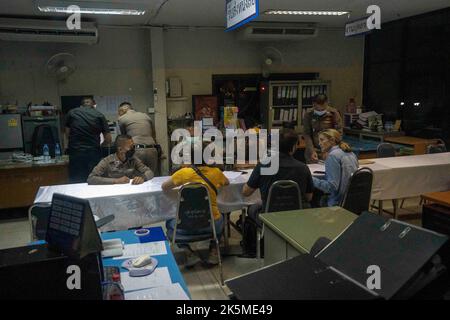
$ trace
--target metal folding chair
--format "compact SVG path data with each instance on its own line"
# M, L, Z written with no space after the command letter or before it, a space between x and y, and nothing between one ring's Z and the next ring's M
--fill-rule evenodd
M204 185L197 183L187 183L180 188L178 195L178 201L176 217L176 222L172 233L168 231L167 235L173 247L176 244L185 244L208 240L214 241L217 249L221 284L224 284L222 264L219 243L215 226L213 213L210 201L210 196L208 190ZM207 228L211 228L210 232L199 233L198 230Z
M280 180L273 183L270 187L266 204L264 211L265 213L270 212L276 212L294 210L302 209L302 200L300 188L296 182L291 180ZM264 225L261 226L261 228L257 225L256 253L259 260L261 258L261 254L260 241L263 236L264 232Z

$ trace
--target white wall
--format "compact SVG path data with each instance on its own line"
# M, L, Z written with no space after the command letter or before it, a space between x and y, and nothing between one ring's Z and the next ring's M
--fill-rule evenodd
M319 37L298 42L255 42L237 41L233 32L227 33L220 30L194 30L169 29L165 31L165 43L166 77L181 77L183 87L183 96L187 96L189 101L187 109L191 108L190 96L194 94L212 94L211 74L230 74L261 73L262 49L267 46L272 46L282 52L283 62L274 72L296 73L301 72L319 72L322 80L332 80L330 101L335 106L343 110L350 97L355 97L357 102L361 104L362 96L363 55L364 41L362 37L345 38L342 31L320 30ZM170 114L170 105L168 105L168 114Z
M56 105L60 105L59 95L84 95L88 94L101 95L131 95L136 109L140 111L147 111L148 107L153 106L150 42L149 30L137 29L99 28L99 43L95 45L27 42L12 42L0 41L0 103L13 102L18 101L20 108L24 108L28 102L41 103L46 100ZM56 80L48 77L45 72L45 66L48 59L56 53L67 52L72 54L76 57L77 68L76 72L58 86Z

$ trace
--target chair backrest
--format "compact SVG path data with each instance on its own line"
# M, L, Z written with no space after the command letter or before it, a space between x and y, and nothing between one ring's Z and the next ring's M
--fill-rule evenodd
M174 232L176 232L176 228L182 229L187 233L191 230L194 234L196 230L206 228L212 225L214 230L214 219L208 189L204 185L197 183L187 183L180 188L179 195L177 213L177 224L175 224Z
M41 240L45 240L47 231L48 224L48 220L50 215L51 210L51 206L46 206L34 205L29 208L30 237L32 241Z
M299 187L297 183L291 180L279 180L272 184L269 190L268 197L266 203L265 212L273 212L293 210L302 209L302 203L301 192Z
M443 140L439 139L438 138L438 142L436 144L428 145L427 148L427 154L438 153L442 153L447 152L446 146Z
M393 145L389 143L380 143L377 148L377 158L384 158L391 157L395 157L396 153L395 149Z
M364 167L354 172L350 179L348 186L341 203L341 207L345 209L358 215L360 215L363 211L367 211L369 207L371 195L373 177L373 173L371 169L366 167Z

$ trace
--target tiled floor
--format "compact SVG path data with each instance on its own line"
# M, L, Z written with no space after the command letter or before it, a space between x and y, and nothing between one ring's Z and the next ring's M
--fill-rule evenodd
M22 246L26 245L30 240L30 229L27 217L18 219L13 219L4 221L0 221L0 249Z
M187 285L192 298L196 300L211 299L228 299L229 292L226 286L220 286L219 268L217 266L209 268L199 264L189 269L185 268L183 264L183 255L179 250L175 249L175 256L180 263L180 268ZM8 220L0 220L0 249L8 248L26 245L30 240L30 232L28 218L15 218ZM227 256L223 258L223 273L225 279L230 279L243 274L258 269L262 263L254 259L239 258L235 256ZM399 211L400 219L416 225L421 225L419 199L416 198L412 199L406 199L404 208ZM234 249L239 249L239 242L242 236L231 227L230 244ZM386 201L384 205L385 209L389 210L392 206L391 202ZM234 212L231 219L234 221L238 218L239 212ZM163 222L157 225L165 226Z

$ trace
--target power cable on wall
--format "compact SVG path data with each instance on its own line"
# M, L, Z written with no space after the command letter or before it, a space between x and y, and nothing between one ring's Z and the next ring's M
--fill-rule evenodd
M152 20L156 19L159 14L161 10L169 1L170 0L164 0L160 5L153 16L152 16L146 21L145 25L147 25L151 24Z

